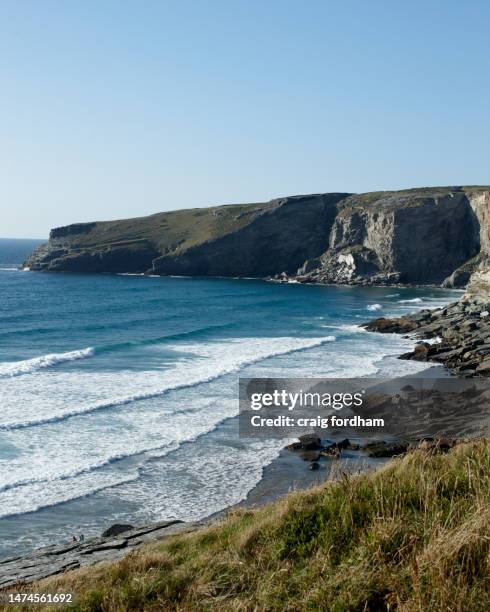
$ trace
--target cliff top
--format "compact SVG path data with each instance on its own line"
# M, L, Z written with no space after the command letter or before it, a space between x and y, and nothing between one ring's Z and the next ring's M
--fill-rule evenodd
M346 197L351 194L323 194L301 195L278 198L262 203L229 204L202 208L186 209L157 213L147 216L109 221L101 221L89 223L78 223L53 229L50 234L50 240L70 243L70 248L88 248L96 246L119 246L142 241L148 241L166 251L191 247L241 229L258 217L287 204L297 204L317 198L335 195Z
M411 201L423 198L441 197L458 193L472 193L480 191L490 190L490 186L442 186L388 191L381 191L358 194L321 194L301 195L276 198L267 202L219 205L203 208L183 209L134 218L86 223L78 223L53 229L49 237L54 240L65 239L72 248L85 248L100 245L109 245L120 244L122 239L127 243L145 240L166 248L170 245L185 248L207 241L239 229L257 217L287 203L298 203L315 198L336 195L344 196L339 207L344 210L354 207L363 207L379 201L409 205Z

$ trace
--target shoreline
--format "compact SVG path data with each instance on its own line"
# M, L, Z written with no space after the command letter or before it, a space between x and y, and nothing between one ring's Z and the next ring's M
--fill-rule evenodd
M96 537L77 544L73 543L57 544L35 549L30 552L14 558L0 559L0 574L4 580L0 582L0 589L8 588L23 581L28 583L73 569L106 561L110 561L120 558L141 544L158 540L183 531L192 531L217 521L235 508L260 506L269 502L283 497L292 491L303 490L332 479L336 473L360 473L378 468L388 462L389 458L371 459L360 451L351 451L339 460L331 459L322 461L319 471L308 470L308 462L283 448L274 460L263 468L262 476L255 486L249 491L245 499L201 520L189 523L166 521L144 525L133 529L117 538L112 537L106 538ZM423 372L430 377L445 371L447 376L447 370L441 366L435 367L429 365ZM22 572L23 564L27 573ZM383 436L372 436L379 439Z
M10 556L0 560L0 592L10 589L21 584L29 584L76 569L119 560L142 545L157 542L177 534L188 533L202 529L219 522L236 509L243 508L258 508L296 491L304 491L327 482L336 480L342 474L354 475L376 470L390 461L391 457L371 458L361 450L348 451L340 459L332 458L322 462L319 471L308 470L309 461L303 459L296 453L283 448L275 459L268 465L264 467L261 479L249 492L244 500L197 521L187 522L176 520L163 521L136 526L128 525L120 533L116 533L118 524L111 525L107 530L108 534L90 538L77 542L69 541L36 548L25 554Z
M307 280L303 280L294 276L289 276L286 278L277 278L270 276L249 276L217 275L207 275L161 274L141 272L116 272L108 271L101 272L89 271L67 270L33 269L22 264L11 264L16 266L16 271L21 271L46 274L52 273L57 274L89 275L102 276L121 276L151 278L196 279L206 279L241 280L239 281L247 280L260 281L277 284L293 284L324 287L357 288L400 289L426 289L447 291L464 293L465 289L459 286L448 287L435 283L367 283L358 281L352 282L331 282Z
M308 460L303 459L296 453L284 448L272 463L265 467L262 478L243 501L198 521L188 522L169 520L137 526L113 524L101 536L55 544L35 549L26 554L0 559L0 594L22 585L28 585L75 570L118 561L146 544L154 544L173 536L195 532L220 523L237 509L259 509L269 503L280 500L295 492L306 491L330 482L334 483L346 477L357 476L376 471L390 463L392 459L405 456L411 449L422 448L427 452L445 452L462 441L447 442L442 439L428 445L422 441L411 447L407 444L401 452L396 451L386 456L370 457L364 448L343 451L341 458L330 458L323 462L323 468L318 471L308 471Z

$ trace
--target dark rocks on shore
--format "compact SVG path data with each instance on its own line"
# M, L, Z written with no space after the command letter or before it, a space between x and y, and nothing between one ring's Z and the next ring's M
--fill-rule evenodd
M481 376L490 376L490 303L473 300L463 300L437 310L424 310L418 313L391 319L381 318L370 321L364 325L365 329L382 333L405 333L413 332L415 337L421 340L432 340L432 342L419 342L413 350L400 356L399 358L422 361L432 361L444 364L452 373L466 377Z
M322 450L323 448L322 441L317 435L306 434L298 437L298 441L291 444L286 447L288 450L295 451L307 451Z
M105 538L113 537L134 529L133 525L127 524L114 524L107 529L102 533L102 537Z
M335 445L331 445L326 447L322 450L320 454L325 457L330 458L340 458L341 454L341 449L340 449Z
M319 463L315 462L314 462L310 464L309 469L313 471L315 471L319 469L320 467Z
M318 469L315 465L319 467L319 461L322 457L328 459L341 459L343 450L348 450L361 451L369 457L378 459L395 457L406 453L411 450L417 449L432 452L446 452L459 442L446 437L430 438L425 437L411 442L402 440L394 441L379 440L370 442L364 445L354 444L347 439L329 444L323 445L319 451L307 451L303 450L298 446L301 442L291 444L286 447L289 451L297 453L300 458L304 460L310 461L309 469L313 470ZM316 436L302 436L302 438L316 438Z
M416 447L421 450L428 452L444 453L449 451L453 446L455 446L458 442L445 437L435 438L425 438L420 441Z
M318 451L314 450L308 450L306 451L300 451L299 454L300 458L304 460L305 461L309 461L313 462L318 461L320 457L320 453Z
M364 448L368 456L372 458L381 458L392 457L406 453L409 447L408 443L401 442L399 443L389 443L385 441L380 441L376 442L368 443Z
M18 585L32 583L54 575L60 574L70 570L92 565L104 561L112 561L120 558L139 545L148 542L161 539L177 533L193 531L199 528L199 523L183 523L177 520L171 520L128 530L118 535L114 533L106 537L89 538L81 542L70 542L48 546L34 551L27 555L0 560L0 590Z
M304 460L315 462L319 460L320 456L337 458L340 457L343 450L360 450L360 445L351 443L347 438L339 442L334 442L330 444L324 445L319 437L313 434L306 434L298 437L298 442L294 442L285 448L292 452L297 452L299 457Z
M380 317L368 322L364 324L365 329L369 331L376 331L382 333L408 333L417 329L417 324L413 321L403 318L390 318Z

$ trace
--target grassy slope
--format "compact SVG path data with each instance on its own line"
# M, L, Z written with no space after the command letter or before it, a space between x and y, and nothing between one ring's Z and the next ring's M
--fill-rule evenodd
M223 522L200 532L180 536L146 547L117 563L78 571L33 587L38 592L62 589L77 593L76 610L278 610L328 610L471 611L490 610L490 441L479 441L457 446L447 455L430 455L419 451L395 460L377 472L362 476L346 477L306 492L298 492L260 509L235 511Z
M67 239L77 248L89 248L95 246L107 246L149 240L158 246L186 248L239 229L252 220L254 216L262 211L273 207L272 203L254 204L234 205L197 209L181 210L164 213L159 213L145 217L130 219L97 222L94 228L88 233L75 234Z
M389 202L392 196L405 200L402 205L406 206L409 205L416 206L419 201L425 198L438 197L442 197L452 192L463 192L469 194L490 190L489 186L467 186L457 187L445 186L437 187L433 187L408 189L395 191L387 191L371 192L360 194L354 194L343 201L340 206L341 211L341 215L347 215L357 208L368 208L380 201ZM396 206L396 202L390 202L390 206Z

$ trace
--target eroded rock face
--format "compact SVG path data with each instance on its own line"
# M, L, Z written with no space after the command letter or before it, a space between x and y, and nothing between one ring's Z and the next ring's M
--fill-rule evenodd
M337 203L349 194L319 194L315 195L287 197L260 204L236 205L170 212L137 219L73 225L52 230L49 243L37 249L24 265L34 270L100 272L136 272L166 275L252 276L263 277L283 271L293 274L306 260L320 256L328 247L329 234L337 212Z
M329 241L329 250L321 257L321 265L309 273L310 281L359 284L392 284L396 283L439 284L479 253L481 240L480 221L487 224L486 207L489 199L482 192L478 197L468 194L461 188L448 188L439 190L416 190L391 194L366 194L347 198L339 204L339 211L332 228ZM466 274L463 270L452 279L452 286L467 282L473 268Z
M269 276L280 272L294 273L305 261L318 256L328 247L329 232L335 218L337 202L342 198L337 194L322 195L283 199L239 230L230 232L189 248L178 254L171 252L155 259L153 263L153 273L166 275L173 274L235 276Z
M135 272L165 275L241 276L276 277L279 281L294 278L302 282L361 284L442 284L449 287L464 287L473 273L490 262L490 188L462 187L444 187L356 195L337 193L280 198L266 203L235 205L170 212L137 219L72 225L52 230L48 244L40 247L24 264L34 270L93 272Z

